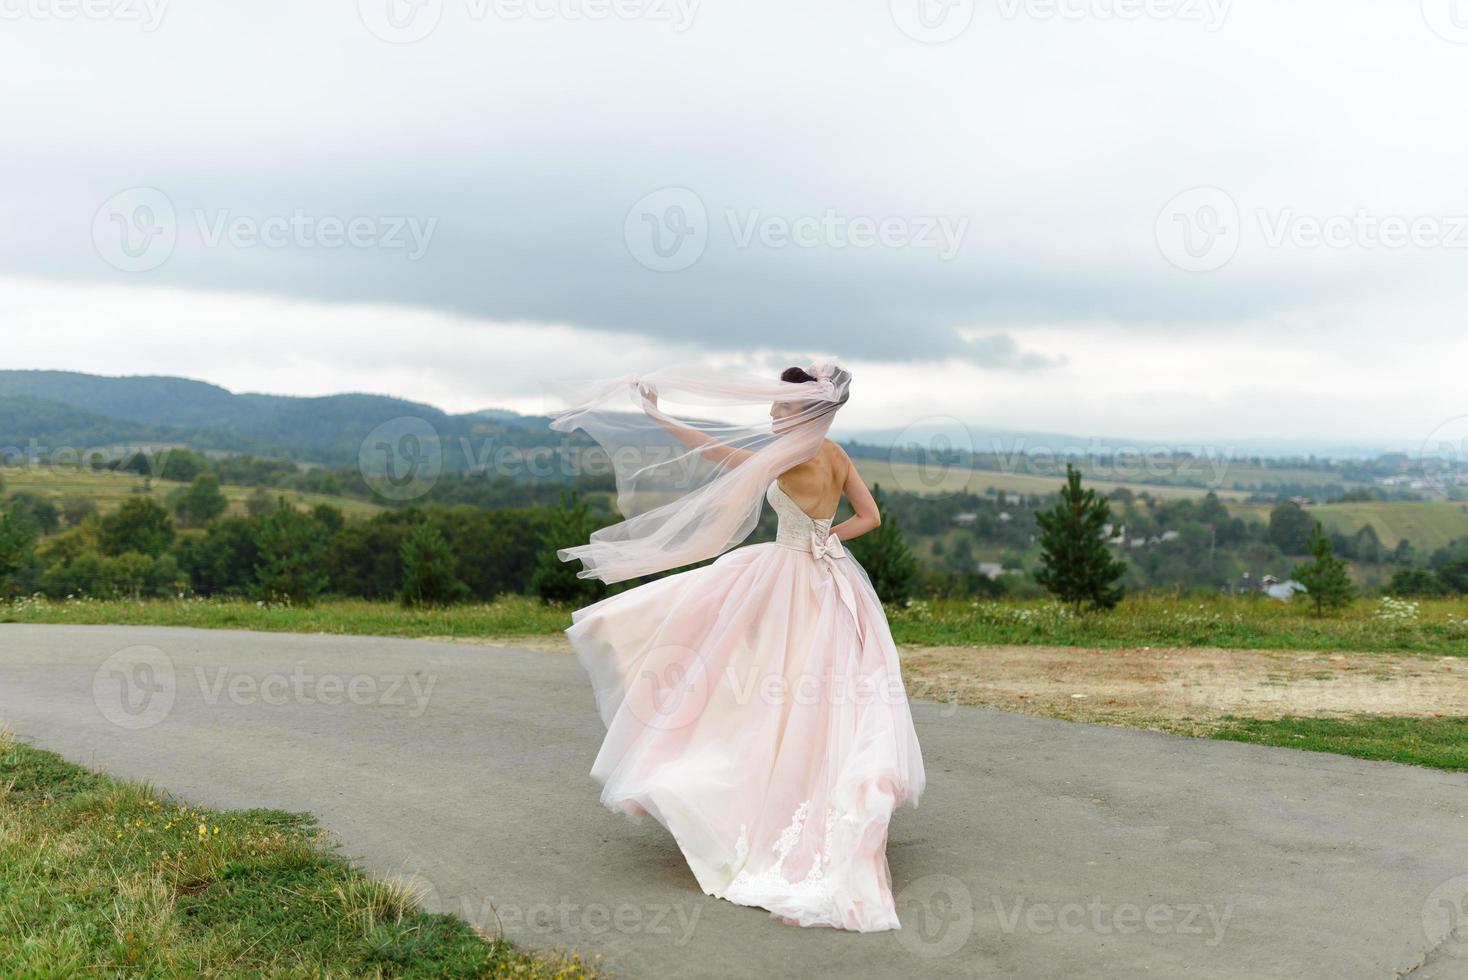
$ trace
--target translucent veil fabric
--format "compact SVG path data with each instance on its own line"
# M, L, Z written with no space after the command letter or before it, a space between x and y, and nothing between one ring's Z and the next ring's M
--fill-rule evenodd
M781 473L817 454L836 412L848 397L851 373L833 362L822 362L805 369L817 380L795 383L695 366L676 367L576 386L560 392L571 407L555 414L550 428L560 431L584 430L607 454L615 477L618 509L625 520L592 533L589 543L557 551L562 561L581 560L578 576L613 583L705 560L738 544L754 530L767 486ZM689 407L699 416L718 415L719 422L680 414Z

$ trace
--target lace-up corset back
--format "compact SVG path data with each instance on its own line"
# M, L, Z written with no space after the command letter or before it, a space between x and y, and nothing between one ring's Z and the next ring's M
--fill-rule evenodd
M824 541L829 533L834 515L830 518L820 519L813 518L802 510L797 503L780 488L778 481L772 481L765 496L778 516L776 543L801 550L809 550L812 539Z

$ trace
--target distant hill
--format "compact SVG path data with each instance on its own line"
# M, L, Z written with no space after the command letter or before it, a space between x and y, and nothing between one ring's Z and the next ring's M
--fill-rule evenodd
M1183 452L1209 450L1228 456L1254 456L1265 458L1320 457L1342 459L1369 459L1388 452L1414 452L1420 447L1390 442L1343 442L1334 440L1257 438L1170 440L1108 436L1083 436L1074 434L1016 430L965 424L954 418L930 418L903 429L839 430L839 439L884 449L916 443L933 449L943 445L985 453L1018 454L1036 451L1060 452L1077 449L1090 452L1150 451L1161 445Z
M383 423L402 418L421 419L433 427L443 444L445 469L467 469L471 458L498 447L530 448L553 445L559 439L547 429L547 418L490 410L454 416L430 405L380 395L352 394L312 397L233 393L222 387L189 379L159 376L104 377L74 372L0 370L0 446L81 447L146 442L176 443L197 449L261 455L332 465L356 464L364 439Z
M162 443L209 451L249 454L331 466L356 466L366 437L383 424L400 419L423 420L437 433L443 448L443 467L450 472L476 469L503 447L524 450L560 446L563 436L548 429L548 419L492 408L454 415L430 405L387 396L357 393L310 397L233 392L212 383L167 376L108 377L75 372L40 370L0 370L0 453L14 448L91 447ZM934 417L907 429L850 430L837 427L832 434L856 455L902 463L917 460L913 448L977 453L979 468L1023 470L1026 453L1105 453L1123 448L1150 452L1157 442L989 428ZM1344 459L1368 455L1368 447L1270 443L1265 440L1173 446L1177 451L1204 450L1207 459L1244 454L1278 458L1311 451ZM1294 481L1303 485L1343 482L1330 466L1288 477L1276 471L1252 473L1233 466L1240 488ZM587 444L578 434L573 443Z
M33 445L39 450L60 446L78 447L119 443L154 442L169 442L171 433L160 427L113 417L70 404L35 397L0 394L0 451L26 453Z
M107 377L74 372L6 370L0 372L0 395L30 397L67 404L103 415L158 425L200 427L227 422L239 411L238 406L254 396L238 396L219 386L183 378L156 376Z

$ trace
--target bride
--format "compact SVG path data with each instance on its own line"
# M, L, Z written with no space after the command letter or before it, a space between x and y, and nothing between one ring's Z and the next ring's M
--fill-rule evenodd
M872 497L845 450L825 437L833 416L849 397L850 373L832 362L785 370L777 382L686 367L616 379L577 393L552 426L562 432L581 427L604 448L615 472L622 522L594 533L587 544L561 550L560 558L584 563L579 575L614 583L720 556L710 564L640 585L574 612L568 635L589 675L607 735L593 766L606 806L632 814L651 814L672 834L703 891L738 904L763 907L786 923L869 931L899 928L885 853L890 815L899 804L918 802L925 774L888 624L869 579L842 543L877 527L881 519ZM750 534L766 500L779 518L775 542L727 550ZM719 423L674 416L665 407L673 400L720 413ZM831 527L843 494L855 515ZM735 421L734 416L758 406L764 420Z

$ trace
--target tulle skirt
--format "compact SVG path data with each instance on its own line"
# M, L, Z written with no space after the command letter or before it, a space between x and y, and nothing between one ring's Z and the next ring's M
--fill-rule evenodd
M712 564L634 588L577 611L568 633L589 676L607 734L591 772L603 784L602 803L623 812L651 814L673 835L703 891L742 905L757 906L790 923L865 931L899 928L885 854L889 819L896 805L917 802L925 783L923 766L892 638L880 603L860 565L851 556L830 557L774 543L737 548Z

